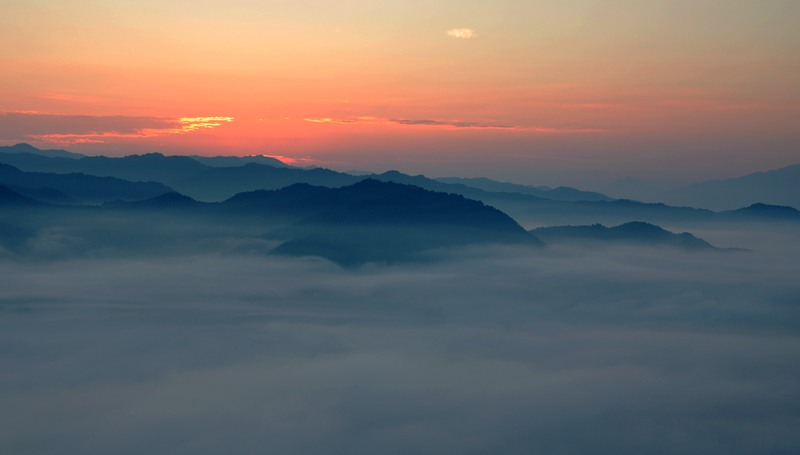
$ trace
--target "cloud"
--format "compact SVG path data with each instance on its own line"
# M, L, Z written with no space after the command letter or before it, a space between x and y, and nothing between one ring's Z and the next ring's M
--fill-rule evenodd
M511 125L474 122L458 121L447 121L427 119L390 119L391 124L392 123L403 125L418 125L441 126L449 126L459 128L480 128L503 129L512 129L519 128Z
M317 162L313 158L307 157L292 157L280 155L263 155L273 158L277 159L282 162L291 165L298 165L302 166L307 165L312 165Z
M348 118L332 118L328 117L314 118L304 118L304 121L314 123L327 124L373 124L390 123L392 122L377 117L369 116L358 116L360 117Z
M305 118L304 121L322 124L351 125L396 125L441 127L463 129L486 129L519 130L547 134L582 133L600 133L606 130L597 128L568 128L552 127L517 125L506 123L484 122L477 122L458 120L424 119L392 118L383 118L371 116L360 116L351 118L332 118L328 117L316 118Z
M548 251L535 257L510 249L467 249L452 261L428 266L369 268L347 273L323 261L236 256L195 256L160 259L90 259L47 262L0 262L0 338L4 371L0 387L0 451L11 453L143 453L167 447L175 454L250 452L373 454L378 446L382 453L563 453L666 454L797 453L800 443L796 433L800 409L800 353L796 235L790 231L773 240L784 247L774 252L741 255L691 254L631 248L602 251ZM740 234L763 242L764 231Z
M465 28L457 28L455 29L451 29L446 32L448 36L453 38L460 39L472 39L477 37L477 33L473 29Z
M235 118L219 116L172 118L136 116L107 116L65 115L25 112L8 112L0 114L0 140L17 141L35 141L62 144L89 143L102 143L112 139L127 138L145 138L187 133L216 128L225 123L233 122Z

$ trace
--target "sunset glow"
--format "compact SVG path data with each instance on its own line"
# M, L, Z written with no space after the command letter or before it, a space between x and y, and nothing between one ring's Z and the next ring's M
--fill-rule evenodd
M655 178L682 178L683 163L699 155L723 164L705 177L792 163L798 160L800 105L800 37L792 20L800 15L800 3L775 0L730 3L724 0L683 1L537 2L510 1L468 5L450 0L433 5L423 1L338 3L317 1L283 2L155 2L12 0L0 6L0 38L5 67L0 79L0 144L63 145L84 153L127 154L158 150L171 153L238 154L274 152L286 157L304 157L332 165L426 170L431 156L438 157L433 174L477 174L490 165L492 176L539 182L553 172L568 177L562 161L593 167L601 154L608 174L645 174ZM82 127L80 119L102 120L92 130ZM652 167L652 156L674 165Z

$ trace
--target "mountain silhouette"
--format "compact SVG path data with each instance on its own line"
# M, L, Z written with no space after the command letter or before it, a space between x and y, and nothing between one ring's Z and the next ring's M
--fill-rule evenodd
M212 157L215 166L203 164L201 157L170 156L154 153L117 158L101 157L68 158L50 157L24 152L33 148L27 145L10 147L16 149L17 153L0 153L0 161L13 165L24 171L65 174L76 173L119 178L132 181L161 183L164 187L139 199L153 197L164 192L177 191L199 201L224 201L240 193L262 190L275 190L298 184L335 188L348 186L367 178L383 181L417 186L426 190L458 194L496 208L527 224L540 225L602 223L612 225L635 219L657 224L672 224L740 221L750 218L777 219L765 211L739 215L719 214L709 210L621 199L617 200L609 199L599 193L585 192L566 187L553 189L503 183L487 179L431 179L421 175L413 176L394 171L365 176L348 174L321 168L303 169L262 164L267 157ZM61 187L44 184L35 188L28 184L5 182L7 184L32 189L50 188L77 199L86 199ZM777 174L790 185L797 185L791 178L794 171L791 167L784 169L785 173L767 173L770 180ZM297 213L309 213L310 203L291 207ZM137 197L104 196L98 202L116 199L133 200ZM256 160L239 166L226 166L251 159ZM272 197L264 194L252 197Z
M7 207L38 207L43 205L43 203L34 199L25 196L3 185L0 185L0 206Z
M759 202L774 205L786 205L800 208L800 164L789 166L764 172L758 172L735 178L703 182L667 192L662 200L669 203L688 204L700 207L705 207L717 210L729 210Z
M78 205L82 202L58 190L51 188L31 188L15 185L9 185L8 188L22 195L47 204L60 205Z
M761 203L755 203L750 206L730 211L722 212L721 215L733 218L755 220L774 221L778 220L785 221L800 221L800 212L793 207L767 204Z
M409 185L366 179L347 186L335 188L298 184L275 190L260 190L240 193L222 202L202 202L185 195L169 191L140 200L116 200L97 206L60 206L43 204L5 187L0 192L0 205L4 206L0 220L8 234L3 242L4 250L15 254L49 258L80 256L194 254L205 252L230 252L322 257L344 266L358 266L367 262L386 263L427 260L450 248L478 244L511 244L521 246L541 246L542 242L501 211L460 195L430 191ZM36 238L29 243L19 232ZM111 179L75 174L82 178ZM24 176L37 175L14 170ZM76 176L61 174L64 179Z
M216 156L210 157L195 155L188 156L189 157L205 165L212 167L236 167L251 163L260 164L275 167L285 168L290 166L278 159L272 157L259 155L245 156Z
M502 182L482 177L478 178L469 178L448 177L444 178L436 178L435 180L443 183L458 184L490 192L513 193L526 194L548 199L564 201L609 201L614 199L601 193L579 190L574 188L563 186L555 188L543 187L539 187Z
M690 250L709 250L715 248L707 242L687 232L676 234L655 225L643 222L630 222L614 227L608 227L598 224L583 226L565 226L543 227L529 231L549 243L572 243L576 242L591 243L622 243L655 246L667 246Z
M25 143L20 143L12 146L0 146L0 155L6 153L17 154L24 153L37 155L45 157L70 158L76 159L85 157L85 155L58 149L42 150L32 146L32 145Z
M175 192L168 192L155 197L143 200L133 201L125 201L117 200L107 202L102 206L106 208L129 209L150 209L173 210L194 209L207 204L201 203L185 195Z
M785 205L800 209L800 163L777 169L749 174L734 178L704 181L671 189L660 189L630 178L604 188L607 193L615 196L632 198L652 202L658 201L673 205L688 206L716 210L733 210L756 203L763 203L771 205Z
M296 183L307 183L325 186L342 186L354 183L362 178L319 168L307 170L289 167L275 158L263 157L209 157L167 156L157 153L119 157L94 156L77 159L44 156L21 151L17 153L0 153L0 161L28 172L66 173L80 173L104 177L111 177L138 182L157 182L196 199L208 201L221 201L241 192L263 189L277 189Z
M267 190L278 189L298 183L305 183L318 186L337 187L353 184L362 178L321 168L308 169L288 168L278 168L256 163L249 163L238 167L225 167L207 168L199 172L181 179L171 181L170 185L180 192L201 200L212 201L218 201L227 199L238 193L262 189Z
M368 262L393 262L410 260L429 250L480 243L508 243L540 246L543 242L528 233L507 215L478 201L471 200L459 195L435 192L409 185L367 179L347 187L330 189L324 199L329 202L324 211L301 220L272 234L277 237L283 237L285 242L273 250L273 254L320 256L345 266L355 266Z
M65 194L72 198L89 203L96 203L116 199L135 200L153 197L171 191L171 189L159 183L149 182L131 182L111 177L101 177L79 173L64 174L33 172L24 172L12 166L0 163L0 185L25 187L34 189L41 188L49 188Z
M174 181L199 173L208 167L191 158L182 156L166 156L159 153L152 153L114 158L115 157L96 156L76 158L54 157L31 153L7 153L0 155L0 162L11 165L28 172L69 173L80 173L104 177L113 177L129 181L158 182L167 185Z

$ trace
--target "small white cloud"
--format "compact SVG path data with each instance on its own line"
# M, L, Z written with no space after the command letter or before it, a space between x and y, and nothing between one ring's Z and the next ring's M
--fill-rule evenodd
M477 34L474 30L467 28L458 28L456 29L452 29L447 31L447 35L453 38L462 39L469 39L476 38Z

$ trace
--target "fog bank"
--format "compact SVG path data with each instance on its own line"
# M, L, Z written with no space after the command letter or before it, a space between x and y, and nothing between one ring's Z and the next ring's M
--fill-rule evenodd
M0 264L0 362L0 451L7 453L267 453L628 453L675 454L796 453L800 447L800 349L796 244L781 251L699 254L651 248L580 249L552 247L537 255L507 249L467 248L451 259L425 266L369 267L347 272L323 260L227 256L203 256L163 259L102 259Z

